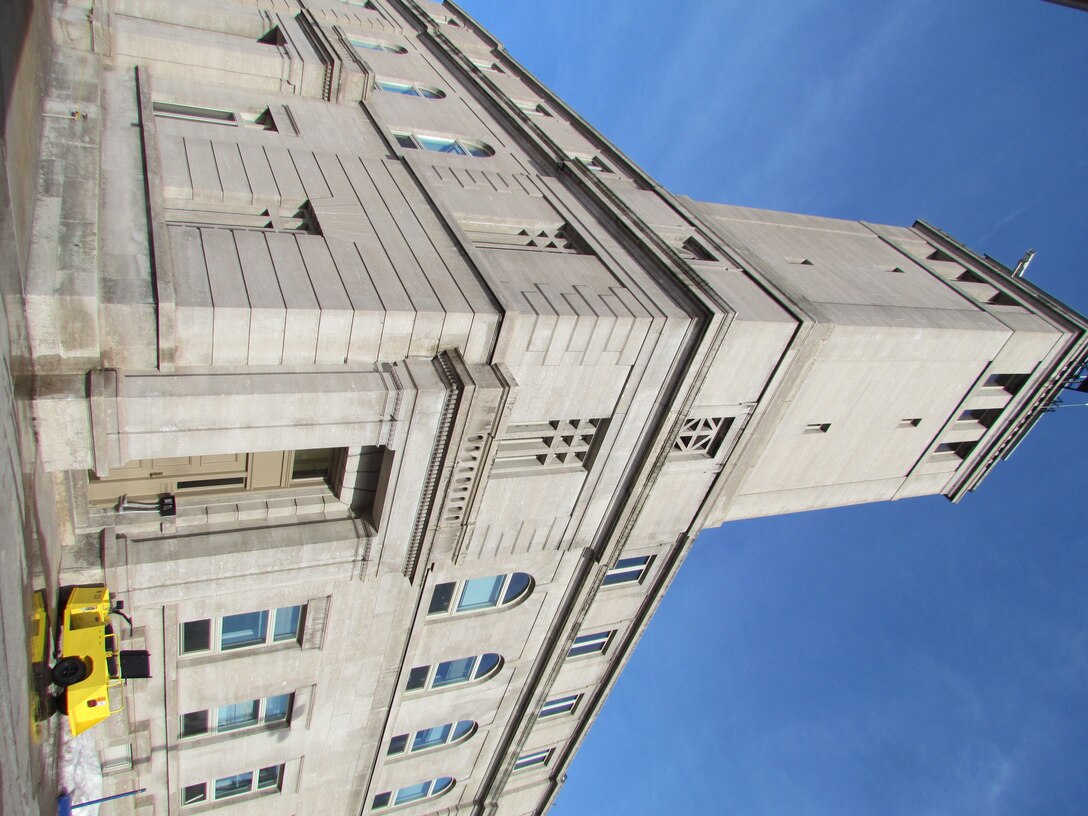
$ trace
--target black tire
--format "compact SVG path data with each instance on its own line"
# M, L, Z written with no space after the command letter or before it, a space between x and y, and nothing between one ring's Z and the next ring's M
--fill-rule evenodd
M68 699L67 690L56 695L51 698L52 707L48 714L57 713L67 715L68 713Z
M83 680L89 675L89 671L83 660L77 657L72 656L62 658L52 667L52 677L55 684L61 687L67 687L75 684Z

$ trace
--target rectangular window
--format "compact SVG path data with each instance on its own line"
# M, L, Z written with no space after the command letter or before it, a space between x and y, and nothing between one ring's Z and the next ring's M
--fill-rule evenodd
M547 749L523 754L516 760L512 770L516 771L525 770L525 769L547 765L552 755L553 749Z
M472 611L491 608L498 605L506 578L505 574L467 580L463 582L463 587L457 606L457 612Z
M211 621L206 619L183 623L182 628L181 651L184 654L211 650Z
M616 630L609 630L603 632L581 635L576 638L568 652L567 658L603 653L606 649Z
M249 771L217 779L214 785L214 798L218 800L250 792L252 788L254 773Z
M203 652L222 652L280 642L297 641L300 634L304 615L304 604L273 609L229 615L215 621L207 619L181 623L181 654L185 655ZM215 632L213 638L213 623ZM270 615L272 622L269 626Z
M222 651L262 644L267 641L267 629L269 613L266 609L261 611L225 616L221 623L220 647Z
M653 556L641 556L620 559L615 566L607 572L602 586L611 586L632 583L640 583L644 578L653 560Z
M804 432L806 434L818 434L827 433L831 427L831 423L813 423L806 425Z
M238 118L234 112L225 110L195 106L163 101L156 101L152 103L153 112L156 116L194 121L203 123L233 126L238 126Z
M214 800L221 800L256 792L274 792L279 790L282 784L284 765L279 764L233 774L218 778L210 785ZM209 785L206 781L183 787L182 793L182 806L207 802Z
M259 721L259 714L260 700L252 700L242 703L237 703L218 707L216 716L218 731L223 732L256 725Z
M537 719L543 719L551 717L570 713L574 711L582 695L577 694L556 698L548 701L543 705Z
M191 712L182 715L180 736L183 738L227 732L262 725L270 725L288 722L293 702L293 693L279 695L220 706L214 709Z

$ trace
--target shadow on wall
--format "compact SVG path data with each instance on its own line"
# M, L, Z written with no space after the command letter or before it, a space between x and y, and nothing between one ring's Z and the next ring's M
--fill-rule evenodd
M0 168L0 289L6 301L10 295L20 296L26 265L32 213L37 186L39 146L41 132L42 103L46 93L52 47L49 22L50 0L5 0L0 6L0 134L3 144L3 164Z

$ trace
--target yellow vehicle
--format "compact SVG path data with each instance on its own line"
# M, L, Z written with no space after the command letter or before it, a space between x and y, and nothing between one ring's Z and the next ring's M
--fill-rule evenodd
M149 677L149 656L146 651L118 650L118 641L110 621L111 614L120 614L121 604L112 607L108 589L102 584L70 588L64 605L60 631L59 658L52 668L52 681L64 690L60 707L68 714L72 735L78 735L122 709L122 698L119 688L127 678Z

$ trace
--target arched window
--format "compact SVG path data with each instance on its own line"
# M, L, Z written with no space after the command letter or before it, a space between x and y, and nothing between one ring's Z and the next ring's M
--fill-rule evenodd
M374 40L367 39L351 38L349 41L353 47L369 50L397 54L403 54L407 53L407 49L400 45Z
M371 810L376 811L443 795L453 788L455 781L452 777L447 776L408 786L402 787L394 791L380 793L375 796L372 802Z
M446 93L434 87L407 82L400 82L378 79L375 84L377 89L384 92L401 94L407 96L414 96L429 99L443 99Z
M502 668L503 658L494 652L451 660L431 665L418 666L411 669L405 689L410 692L444 688L451 686L487 679L495 674Z
M465 720L455 723L451 723L418 730L412 734L401 734L391 738L387 752L387 756L397 756L408 753L412 753L459 743L471 737L477 731L477 722Z
M446 582L435 585L427 612L428 616L435 616L479 611L509 605L522 600L530 595L535 585L531 576L521 572L476 578L455 582Z
M413 133L393 133L400 147L411 149L419 149L450 154L478 157L489 157L495 154L495 150L485 143L458 138L449 138Z

